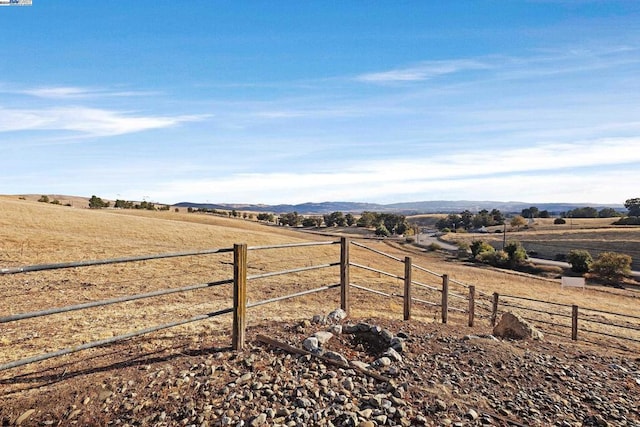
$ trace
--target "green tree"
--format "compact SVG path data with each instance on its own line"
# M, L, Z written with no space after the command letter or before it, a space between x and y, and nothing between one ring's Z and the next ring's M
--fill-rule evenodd
M346 223L348 226L352 226L356 224L356 218L351 213L347 213L345 216Z
M493 209L490 213L493 219L495 225L503 225L505 220L505 218L501 211L497 209Z
M304 217L302 221L302 226L305 227L316 227L317 225L317 221L315 217Z
M92 196L89 200L89 208L92 209L98 209L102 208L109 207L110 203L108 202L104 202L101 198L94 195L92 195Z
M589 252L585 250L571 250L567 255L567 260L571 265L571 271L578 273L585 273L589 271L591 266L593 262L593 258Z
M373 212L368 211L364 211L359 218L356 223L357 226L360 227L370 228L375 226L376 225L377 215Z
M621 215L619 212L612 208L602 208L598 213L598 217L601 218L609 218L620 217Z
M38 200L38 202L47 203L49 203L49 197L46 195L42 195Z
M619 280L626 276L630 275L632 259L629 255L612 252L602 252L591 266L591 271L595 274L606 280L611 282Z
M301 225L302 219L302 217L296 212L291 212L293 213L288 213L280 215L279 219L279 223L282 225L287 225L293 227L297 227L295 226Z
M627 199L624 204L625 208L628 209L628 216L639 217L640 217L640 198L630 198L632 199Z
M522 217L527 218L537 218L539 214L539 208L535 207L536 206L532 206L528 208L522 209L521 214Z
M385 226L384 224L380 224L376 229L375 232L376 236L385 237L391 236L389 231Z
M598 212L596 208L590 207L582 207L580 208L576 208L568 211L566 216L572 218L598 218Z

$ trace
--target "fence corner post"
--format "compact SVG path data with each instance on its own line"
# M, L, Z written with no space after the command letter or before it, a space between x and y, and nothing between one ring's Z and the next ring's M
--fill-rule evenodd
M572 309L572 340L577 341L578 337L578 306L573 304Z
M441 304L442 312L442 324L446 324L448 320L448 297L449 277L446 273L442 277L442 300Z
M410 320L411 316L412 300L411 284L412 284L412 257L405 257L405 264L404 287L404 315L403 317L405 321Z
M491 321L491 325L493 328L496 324L498 311L499 298L499 295L496 291L493 295L493 299Z
M342 237L341 240L340 274L340 286L341 284L340 299L341 309L345 311L348 315L350 310L350 292L349 288L350 283L349 260L349 251L350 241L347 237Z
M246 284L247 286L247 244L234 244L234 290L233 301L234 305L233 314L232 339L232 347L234 351L243 351L245 340L247 301Z
M471 285L469 288L469 304L468 315L469 313L468 326L473 328L474 324L475 312L475 286Z

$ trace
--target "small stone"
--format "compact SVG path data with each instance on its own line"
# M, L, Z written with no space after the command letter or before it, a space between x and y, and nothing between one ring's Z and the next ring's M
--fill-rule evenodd
M303 348L306 350L311 352L318 351L319 347L319 343L317 338L315 337L307 337L303 342Z
M364 362L356 360L349 362L350 364L351 365L360 369L367 370L370 368L370 365Z
M314 315L311 321L311 323L318 324L326 324L326 317L322 315L317 314L315 315Z
M466 417L472 420L477 420L479 417L478 413L473 409L469 409L466 414Z
M447 403L444 401L440 399L436 399L435 402L435 406L436 410L440 412L448 410L447 409Z
M330 332L323 331L319 331L315 333L314 333L313 337L317 339L318 345L323 345L327 343L334 335Z
M391 359L388 357L382 357L373 362L373 366L378 367L383 367L390 366L391 364Z
M22 423L29 419L36 411L35 409L30 409L25 412L20 416L18 417L14 423L16 425L22 425Z
M393 348L391 347L382 355L392 360L398 362L402 362L402 356Z
M339 322L343 320L347 317L347 313L343 310L341 309L337 309L333 311L327 316L328 320L332 322Z
M242 385L247 383L251 381L252 377L252 374L250 373L246 373L240 377L235 381L236 385Z

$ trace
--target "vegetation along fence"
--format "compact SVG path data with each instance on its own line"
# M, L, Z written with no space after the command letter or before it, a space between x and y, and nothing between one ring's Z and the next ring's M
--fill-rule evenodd
M578 311L581 315L581 325L596 324L610 328L623 328L625 332L640 330L629 319L640 319L627 315L625 323L599 320L598 316L624 316L617 313L580 309L576 307L512 296L476 292L475 286L450 279L448 275L434 272L413 263L411 257L399 258L342 237L339 241L312 242L265 246L251 246L236 244L230 248L76 262L34 265L22 267L0 269L0 276L64 269L74 269L113 264L125 264L175 258L233 253L233 277L209 282L163 289L60 307L9 315L0 318L0 325L35 318L181 293L227 286L232 286L233 300L232 305L183 319L147 327L143 329L89 342L50 352L37 354L0 365L1 371L163 330L232 313L232 348L237 351L244 347L248 309L339 288L341 308L349 313L351 306L352 292L368 293L390 301L401 301L404 320L412 318L414 304L424 306L421 315L431 309L442 323L447 323L450 314L463 317L469 326L473 326L476 318L485 319L494 324L499 311L499 304L510 309L544 313L549 319L536 318L534 322L552 326L551 334L564 327L563 323L554 319L571 319L572 339L578 338ZM248 276L248 252L283 249L287 248L302 249L328 245L340 245L340 257L334 261L314 264L310 260L309 265ZM247 282L251 281L330 268L339 268L339 282L249 303L247 297ZM617 335L608 329L593 330L584 325L581 331L640 342L637 338ZM536 306L521 304L526 303L546 304L563 309L571 308L571 313L550 312ZM350 247L355 247L366 260L368 264L354 262L350 258ZM397 264L396 272L385 271L373 266L383 264L391 269Z

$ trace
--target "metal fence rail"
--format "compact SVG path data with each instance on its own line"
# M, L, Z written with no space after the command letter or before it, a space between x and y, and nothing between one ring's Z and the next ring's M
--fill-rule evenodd
M144 261L180 257L207 255L234 252L234 278L155 291L134 295L130 295L55 308L16 314L0 317L0 324L34 318L139 300L150 298L232 284L236 293L239 286L246 286L246 280L254 280L339 266L339 262L328 263L302 267L250 276L246 275L246 261L243 266L244 282L240 284L237 257L238 250L244 250L245 256L247 250L255 251L260 250L333 245L341 242L333 241L329 242L311 242L277 245L248 247L244 245L236 245L232 248L221 248L206 250L107 259L49 264L44 264L2 269L0 273L6 275L42 271ZM0 371L9 369L93 348L99 347L155 332L231 313L236 317L241 308L252 308L314 293L331 290L342 285L334 284L309 290L256 302L249 304L245 297L244 301L234 299L234 306L176 321L153 326L116 336L25 358L0 365ZM234 348L238 337L234 333Z

